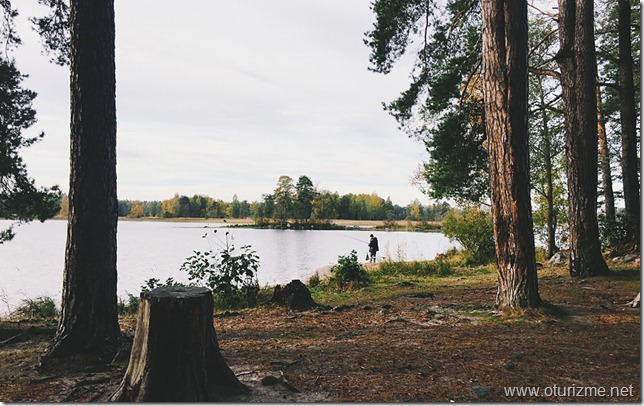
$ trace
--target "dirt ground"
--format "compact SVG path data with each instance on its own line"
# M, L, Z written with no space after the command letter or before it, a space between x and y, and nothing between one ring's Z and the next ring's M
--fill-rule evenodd
M492 274L476 278L446 277L430 287L397 282L383 295L366 299L345 299L344 304L329 310L290 312L282 308L266 307L217 315L214 320L222 354L241 381L250 386L251 393L228 400L232 402L345 402L421 402L596 401L641 402L641 347L640 310L626 305L640 289L640 269L632 266L616 270L611 275L584 279L570 279L565 268L546 268L539 271L540 294L549 305L545 310L503 314L494 310L496 276ZM54 332L50 325L25 330L31 323L2 322L0 332L0 402L80 402L105 401L118 385L127 364L74 368L63 365L47 370L36 368L39 357L47 347ZM274 386L262 386L260 380L270 375L283 380ZM541 392L520 396L510 391L520 387L528 387ZM123 318L122 330L132 332L135 322L133 318Z

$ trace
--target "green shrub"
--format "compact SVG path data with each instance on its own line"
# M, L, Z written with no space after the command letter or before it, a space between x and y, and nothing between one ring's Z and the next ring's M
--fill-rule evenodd
M41 297L24 299L21 304L11 315L13 317L22 317L42 319L46 319L57 318L59 314L59 311L52 297L42 296Z
M309 278L307 282L307 286L310 288L315 287L319 285L321 280L318 272L316 272Z
M348 256L338 256L338 263L331 268L332 277L331 278L331 283L342 289L351 289L363 286L367 284L369 280L368 275L361 264L358 262L357 253L354 249Z
M496 257L492 217L490 213L482 211L473 207L465 209L462 215L451 209L445 217L442 224L443 228L443 234L451 240L457 240L463 247L466 254L466 265L470 265L485 264L494 261Z
M194 255L188 257L182 265L181 270L187 272L190 281L196 285L208 287L212 290L216 307L222 309L228 309L244 307L252 307L256 305L259 291L259 284L257 278L257 274L259 266L259 258L249 245L243 246L237 251L233 243L233 238L226 231L226 240L220 252L211 250L203 252L194 251Z

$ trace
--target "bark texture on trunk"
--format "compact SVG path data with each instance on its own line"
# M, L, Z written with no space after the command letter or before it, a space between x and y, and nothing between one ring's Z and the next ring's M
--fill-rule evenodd
M138 402L204 402L222 400L227 396L241 393L247 390L230 369L220 353L213 321L213 300L211 291L205 288L187 287L164 287L141 293L141 302L133 346L127 371L118 389L111 397L111 401Z
M602 95L600 85L596 87L597 110L598 129L599 151L599 167L601 171L604 200L604 210L606 218L609 223L614 223L616 218L615 210L614 195L612 180L610 154L606 133L606 129L605 120L602 109L603 105L602 100Z
M566 134L566 150L569 203L570 260L569 271L572 276L589 276L608 272L607 265L602 257L597 220L597 189L598 149L596 92L596 60L594 40L594 9L592 0L559 0L559 20L560 50L555 57L560 67Z
M116 234L117 230L116 155L115 59L114 0L81 1L73 0L71 4L71 121L69 211L64 275L61 319L49 356L64 356L77 353L89 353L108 359L117 348L120 335L117 310Z
M482 0L483 22L483 66L486 130L488 139L490 164L491 201L498 266L498 279L497 306L501 308L534 307L539 306L541 302L538 291L531 204L529 189L528 116L528 72L527 43L528 39L527 4L526 0Z
M622 152L621 162L624 188L624 198L628 224L628 239L639 246L640 242L640 180L638 174L637 141L637 121L633 72L632 44L631 37L631 6L629 0L618 0L619 12L618 22L619 42L619 87Z

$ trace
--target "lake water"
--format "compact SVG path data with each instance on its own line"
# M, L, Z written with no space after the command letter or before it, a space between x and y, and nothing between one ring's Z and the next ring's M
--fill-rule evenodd
M138 295L141 285L150 278L165 279L172 276L176 281L187 282L187 275L179 270L181 265L194 251L217 250L222 246L227 232L233 237L235 246L251 245L259 256L260 266L258 277L261 286L287 283L294 278L305 281L319 269L337 263L338 255L347 255L355 249L361 262L365 259L369 234L373 233L379 240L379 257L388 257L395 260L410 260L433 259L437 253L444 252L455 244L439 233L401 232L389 232L365 230L329 231L273 230L221 227L217 224L197 223L120 221L118 225L118 295L125 298L128 293ZM16 307L24 299L47 295L53 297L59 304L61 296L67 221L51 220L44 223L34 222L14 228L16 235L13 240L0 245L0 315ZM10 225L10 221L0 220L0 231Z

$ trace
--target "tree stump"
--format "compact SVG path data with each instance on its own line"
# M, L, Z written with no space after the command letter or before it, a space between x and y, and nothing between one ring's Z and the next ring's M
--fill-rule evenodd
M145 401L197 402L221 400L227 396L244 392L248 389L239 381L227 365L219 350L213 320L213 300L211 290L204 288L175 286L158 288L151 291L141 293L141 300L133 346L127 370L118 390L110 397L112 401L138 402Z
M268 303L271 303L286 307L291 310L301 311L310 310L319 306L312 298L310 292L304 283L299 280L293 280L285 286L276 285L272 296Z

